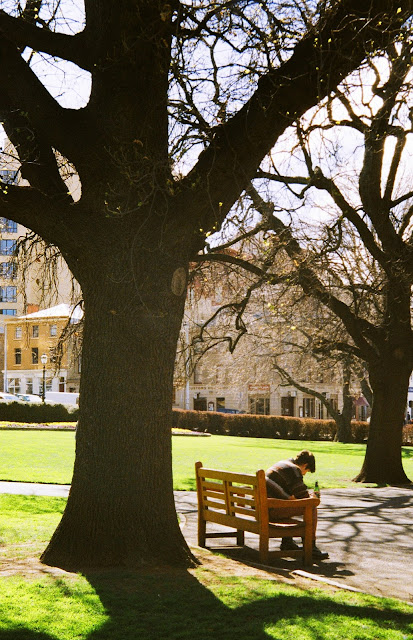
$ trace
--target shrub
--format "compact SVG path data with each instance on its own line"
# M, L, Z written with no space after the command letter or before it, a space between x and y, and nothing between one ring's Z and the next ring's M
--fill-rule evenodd
M78 408L72 409L60 404L42 404L20 403L13 402L11 403L0 403L0 421L17 422L40 423L53 422L76 422L78 419Z
M413 445L413 424L408 424L403 427L403 434L402 436L403 440L403 445Z
M334 441L337 430L337 424L332 420L320 420L312 418L301 418L282 416L267 416L247 414L227 414L218 412L190 411L179 409L172 409L172 427L186 429L220 435L226 435L250 437L303 440ZM369 423L360 421L352 421L351 426L353 443L365 443L368 437ZM403 445L413 445L413 424L408 424L403 427Z
M334 420L319 420L311 418L300 418L281 416L267 416L247 414L228 414L217 412L188 411L180 409L173 409L172 416L172 427L183 428L215 434L250 437L307 440L325 440L330 441L334 440L337 429ZM358 423L353 423L353 434L355 442L363 442L368 432L368 423Z

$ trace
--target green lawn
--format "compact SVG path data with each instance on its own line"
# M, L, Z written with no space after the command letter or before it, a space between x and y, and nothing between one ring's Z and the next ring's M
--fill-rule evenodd
M12 575L4 575L8 559L13 567L26 558L27 567L50 536L63 509L65 500L45 497L0 496L0 547L4 558L0 583L0 640L193 640L198 637L207 640L291 640L413 640L412 608L407 603L324 588L300 588L272 580L253 577L235 577L208 564L188 572L173 570L130 572L108 572L85 575L50 572L44 566L41 572L31 573L23 568Z
M327 488L351 486L351 480L361 468L365 451L365 445L350 445L328 442L311 442L276 440L222 436L201 437L173 436L173 449L174 489L194 490L194 462L200 459L205 466L252 473L261 468L267 468L277 460L288 457L304 448L308 448L315 453L318 469L314 475L306 476L306 481L310 487L317 478L321 487ZM0 430L0 480L70 484L74 458L75 438L74 432L56 431L12 431ZM403 451L404 465L407 475L413 478L413 447L404 447Z

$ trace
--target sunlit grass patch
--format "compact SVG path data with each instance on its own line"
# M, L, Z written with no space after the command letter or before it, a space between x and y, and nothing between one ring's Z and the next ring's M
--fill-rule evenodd
M0 545L1 557L4 559L12 557L17 559L28 555L38 555L42 550L55 529L62 515L66 502L65 498L59 498L36 496L0 495Z

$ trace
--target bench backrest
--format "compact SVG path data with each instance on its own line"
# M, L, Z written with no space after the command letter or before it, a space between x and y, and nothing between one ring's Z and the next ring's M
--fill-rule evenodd
M267 503L267 497L264 470L259 470L255 475L249 474L244 474L204 468L201 462L195 464L199 507L202 510L207 519L221 524L236 524L235 519L242 519L250 531L257 531L257 524L262 519L263 508ZM263 512L267 514L266 507ZM267 520L267 516L263 517Z

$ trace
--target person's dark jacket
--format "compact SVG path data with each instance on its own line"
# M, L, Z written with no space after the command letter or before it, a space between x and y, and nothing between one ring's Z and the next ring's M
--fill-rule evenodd
M299 467L290 460L283 460L275 464L266 471L266 480L268 497L287 499L292 496L298 499L309 497L308 489L303 480L303 476Z

